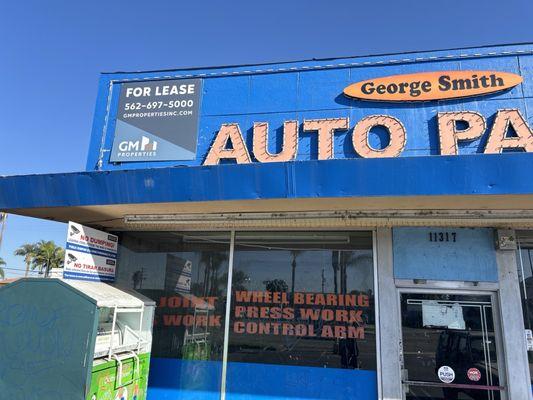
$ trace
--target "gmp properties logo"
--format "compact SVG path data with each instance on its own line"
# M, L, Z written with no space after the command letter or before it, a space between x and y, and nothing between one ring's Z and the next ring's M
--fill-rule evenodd
M135 141L127 140L120 142L118 146L119 151L117 155L120 157L157 157L157 150L158 142L154 140L150 140L147 136L142 136L140 140Z

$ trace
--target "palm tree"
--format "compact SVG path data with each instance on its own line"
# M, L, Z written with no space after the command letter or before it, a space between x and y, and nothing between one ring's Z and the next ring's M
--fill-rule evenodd
M24 244L14 251L14 255L19 256L23 256L25 261L26 266L25 277L27 277L29 273L29 270L35 256L36 252L36 245L34 244Z
M204 277L204 282L203 295L205 296L209 295L216 296L218 289L218 285L220 281L218 275L220 267L228 260L228 255L226 252L222 252L206 251L208 252L201 252L200 263L205 266Z
M3 268L2 269L1 265L6 265L6 263L0 256L0 279L4 279L5 275Z
M297 261L297 257L303 252L300 250L291 250L290 252L292 260L291 263L291 293L294 300L295 284L296 273Z
M339 265L340 251L336 250L335 250L333 251L332 252L332 267L334 275L333 279L334 283L334 293L337 294L338 292L338 275Z
M63 268L64 260L64 250L62 247L58 246L52 241L48 241L40 240L35 246L35 253L31 265L32 269L38 268L41 275L44 271L45 277L48 277L49 273L52 268Z

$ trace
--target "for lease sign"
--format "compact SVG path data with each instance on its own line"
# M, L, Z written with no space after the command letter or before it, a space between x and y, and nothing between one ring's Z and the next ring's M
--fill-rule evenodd
M64 266L64 279L72 279L113 282L115 278L115 274L117 258L118 238L117 236L76 223L70 221L68 227Z
M183 80L172 80L122 83L116 121L114 140L110 160L112 162L157 161L174 160L192 160L196 158L196 149L198 129L199 105L202 81L197 79L187 79Z

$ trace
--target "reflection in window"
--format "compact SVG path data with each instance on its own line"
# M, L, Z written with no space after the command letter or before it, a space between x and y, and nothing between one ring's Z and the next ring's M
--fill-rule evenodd
M228 384L229 398L239 398L237 394L257 392L268 396L326 398L373 398L374 394L363 395L356 387L364 378L372 393L372 375L354 374L353 370L376 371L373 262L371 233L365 232L268 232L258 233L237 233L235 244L229 347ZM342 388L329 386L328 393L321 393L329 379L343 380ZM330 369L343 369L351 372L345 376L336 372L336 377L326 372ZM265 375L275 382L284 382L283 388L264 381Z
M374 304L374 272L372 254L372 236L369 232L255 232L236 234L228 347L226 398L230 400L245 398L250 395L259 396L342 399L346 398L377 399L376 348ZM116 283L136 290L157 302L150 376L150 393L155 397L173 392L176 399L217 399L220 395L224 341L224 324L229 263L229 233L128 232L122 234Z
M154 325L150 379L151 393L173 384L179 398L194 398L200 394L206 398L218 398L221 379L221 364L224 340L224 321L227 286L230 237L228 233L193 233L189 234L169 232L127 232L121 238L117 284L134 289L157 302Z
M499 375L491 297L483 295L460 295L444 293L401 293L401 301L403 380L407 382L406 400L430 399L455 400L464 399L500 399L499 384ZM452 384L464 385L462 387L442 386L443 382L438 372L445 367L455 372ZM477 373L477 379L469 378L469 373Z
M326 367L375 369L375 346L372 249L368 236L361 242L360 237L342 233L329 234L271 233L267 236L258 234L237 234L234 267L232 318L232 334L230 338L230 361L262 362Z

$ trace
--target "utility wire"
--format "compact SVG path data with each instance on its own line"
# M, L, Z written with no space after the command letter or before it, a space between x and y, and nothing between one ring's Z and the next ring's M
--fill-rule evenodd
M1 267L0 265L0 268L4 270L17 271L26 272L26 269L15 268L7 267ZM30 273L39 273L39 271L33 270L32 271L31 269L27 271Z

